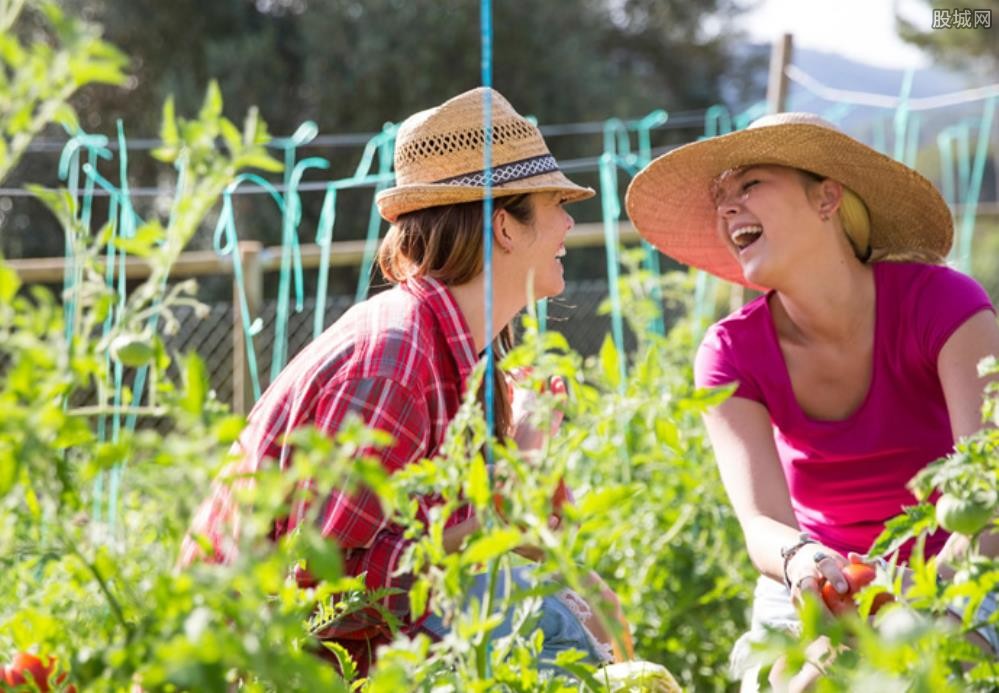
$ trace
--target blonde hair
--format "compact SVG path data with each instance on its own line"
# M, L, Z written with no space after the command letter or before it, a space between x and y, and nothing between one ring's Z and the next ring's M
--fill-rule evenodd
M940 265L945 263L945 258L938 253L931 250L916 248L892 250L874 247L871 242L871 223L869 210L861 198L851 189L841 183L843 192L837 213L844 231L856 256L862 263L885 262L908 262ZM802 170L813 181L825 180L824 176L808 171Z

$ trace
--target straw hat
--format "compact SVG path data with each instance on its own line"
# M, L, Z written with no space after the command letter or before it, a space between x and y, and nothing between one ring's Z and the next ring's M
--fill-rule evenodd
M715 206L710 187L717 176L728 169L751 165L773 164L802 169L837 181L854 191L869 209L871 225L870 241L874 257L897 251L927 251L944 256L950 250L954 224L947 204L932 183L917 172L863 144L816 115L805 113L780 113L762 117L740 131L682 146L654 160L633 179L626 194L626 211L641 235L670 257L730 281L749 286L739 264L718 234Z
M482 200L486 179L484 169L484 103L486 94L491 92L493 137L491 177L494 197L549 191L564 191L571 202L595 195L592 189L574 184L561 172L536 126L516 112L507 100L496 91L480 87L456 96L439 106L410 116L399 126L394 157L396 186L379 193L376 200L381 216L392 223L403 213L429 207Z

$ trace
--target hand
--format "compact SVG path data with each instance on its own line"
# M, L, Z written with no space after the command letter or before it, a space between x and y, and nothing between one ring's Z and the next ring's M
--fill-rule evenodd
M525 377L523 370L511 374L513 381L511 385L511 407L514 430L513 437L519 449L526 451L540 450L544 442L544 435L532 424L531 419L537 409L538 398L539 393L532 388L518 387L517 382ZM564 380L558 376L553 376L548 383L547 390L558 398L564 398L566 394L566 386ZM550 425L548 435L553 437L558 431L564 416L560 410L554 408L551 413Z
M849 585L842 571L850 561L840 553L820 544L810 544L797 552L788 564L788 576L791 582L791 590L792 602L797 606L802 606L804 592L811 592L821 601L821 588L824 582L828 581L838 593L843 594L849 593Z

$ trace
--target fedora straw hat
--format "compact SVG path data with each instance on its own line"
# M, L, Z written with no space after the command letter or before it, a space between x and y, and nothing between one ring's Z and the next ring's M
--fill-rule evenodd
M484 168L484 105L486 94L491 93L492 119L492 195L496 197L538 192L561 191L573 202L595 195L594 190L574 184L562 173L535 125L517 113L506 99L494 90L480 87L456 96L437 107L414 114L401 123L397 134L394 158L396 185L379 193L376 200L381 216L392 223L402 214L429 207L483 200L486 180Z
M729 281L756 288L744 278L741 267L717 231L716 209L711 192L712 181L729 169L753 165L780 165L804 170L839 182L856 193L868 208L871 223L870 242L874 258L901 251L919 251L945 256L951 247L954 222L947 204L932 183L914 170L882 154L846 134L824 119L809 113L777 113L760 118L741 131L681 146L654 160L631 180L626 196L626 212L641 235L669 257Z

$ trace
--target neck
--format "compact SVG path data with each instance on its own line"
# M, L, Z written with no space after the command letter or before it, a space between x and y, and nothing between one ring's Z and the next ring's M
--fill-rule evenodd
M493 283L492 318L490 328L490 335L486 335L485 290L485 277L482 272L466 284L450 285L449 288L469 327L473 340L476 353L481 353L489 342L507 325L526 304L523 298L523 287L518 291L513 287L508 287L500 280L503 274L496 271Z
M795 273L795 279L785 287L778 289L771 302L776 326L781 336L800 342L849 342L866 335L873 324L875 292L872 267L855 261L824 263L824 265Z

